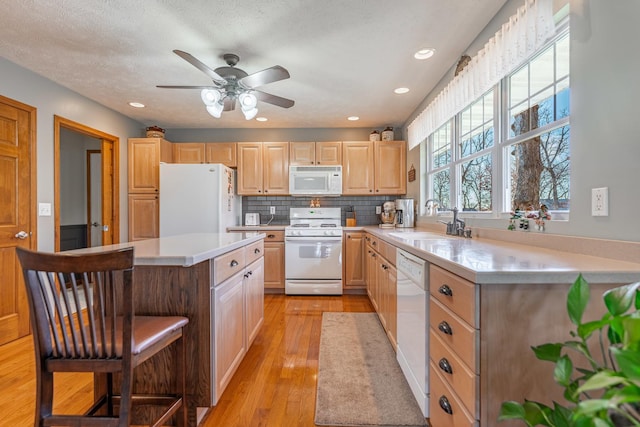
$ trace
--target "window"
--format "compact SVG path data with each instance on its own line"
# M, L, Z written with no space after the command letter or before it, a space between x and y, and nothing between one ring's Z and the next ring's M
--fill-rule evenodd
M518 209L525 210L538 210L542 203L553 211L568 211L570 199L569 186L570 171L569 78L569 35L567 30L537 55L438 129L427 139L428 197L438 200L441 206L450 209L455 206L464 211L493 216Z

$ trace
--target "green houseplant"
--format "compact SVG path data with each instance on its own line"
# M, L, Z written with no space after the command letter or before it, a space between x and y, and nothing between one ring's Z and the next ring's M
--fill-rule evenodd
M563 387L566 404L555 402L550 406L526 399L523 403L512 401L502 402L499 420L522 420L527 426L539 426L561 427L568 426L585 427L589 426L598 427L640 426L640 282L622 286L609 290L602 295L607 310L600 320L583 322L582 318L590 298L589 286L586 280L580 275L569 290L567 298L567 313L576 330L570 332L571 339L565 342L544 344L532 348L538 359L555 363L554 380ZM597 346L588 346L593 340ZM576 366L581 363L586 366Z

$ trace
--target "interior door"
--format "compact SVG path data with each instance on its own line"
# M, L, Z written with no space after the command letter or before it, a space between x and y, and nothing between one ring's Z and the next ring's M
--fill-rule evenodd
M35 205L32 199L35 195L35 167L32 163L32 154L35 144L35 109L0 96L0 192L2 199L0 206L0 345L29 334L29 308L20 268L15 252L15 247L34 248L36 240L35 231L35 219L32 215Z
M88 214L88 247L102 246L102 240L103 221L102 200L102 160L101 151L97 150L87 150L87 176L88 204L87 208Z
M115 220L114 216L117 210L114 204L115 196L114 191L116 183L116 176L114 172L114 145L110 140L102 139L101 156L102 160L101 171L101 183L102 233L101 237L102 245L108 245L117 242L114 240L115 226L114 227Z

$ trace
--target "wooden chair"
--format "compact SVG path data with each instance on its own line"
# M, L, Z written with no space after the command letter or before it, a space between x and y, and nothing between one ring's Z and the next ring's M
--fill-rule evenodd
M29 302L33 333L37 372L35 426L127 426L131 425L132 405L160 405L164 411L151 425L156 426L167 424L175 413L176 425L186 425L187 412L184 405L185 387L185 348L183 340L183 329L188 323L187 317L171 316L134 316L133 288L133 248L107 252L77 255L35 252L17 247L17 254L23 270ZM53 414L53 372L93 372L105 376L105 394L96 397L94 404L82 415ZM132 395L134 368L176 341L175 385L177 393L160 395ZM86 311L78 309L86 305Z

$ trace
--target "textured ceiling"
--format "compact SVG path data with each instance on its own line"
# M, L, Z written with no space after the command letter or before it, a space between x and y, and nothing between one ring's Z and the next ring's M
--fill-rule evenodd
M172 128L284 128L381 127L388 124L402 124L461 55L476 36L503 5L505 0L223 0L23 0L4 3L0 17L0 55L16 63L144 124ZM259 116L268 117L268 122L246 121L239 110L224 113L220 120L207 114L197 90L158 89L156 85L207 85L212 82L206 75L173 53L173 49L185 50L213 69L223 65L222 54L230 52L240 55L239 67L249 74L278 64L289 70L292 78L259 87L266 92L295 100L296 105L288 110L259 102ZM424 46L438 50L433 58L423 61L414 60L413 53ZM138 101L147 105L143 110L130 107L128 101ZM411 88L405 95L394 94L393 89L401 86ZM347 122L346 116L358 115L361 121Z

